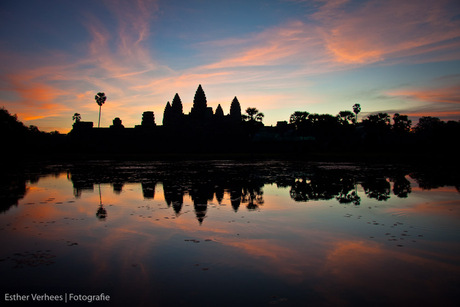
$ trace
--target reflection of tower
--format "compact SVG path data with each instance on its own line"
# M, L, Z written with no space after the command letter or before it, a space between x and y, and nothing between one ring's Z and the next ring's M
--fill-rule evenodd
M194 203L194 207L197 219L201 225L203 221L206 216L207 208L207 204L208 200L212 200L214 195L213 190L213 186L209 184L203 183L205 184L201 183L193 186L189 193Z
M118 195L119 194L123 191L122 190L124 183L122 182L113 182L112 184L114 193Z
M197 220L198 220L200 225L203 223L204 219L206 216L207 208L207 204L199 204L201 203L194 202L194 207L196 215Z
M99 207L97 211L96 215L99 220L105 220L107 216L107 212L105 208L103 206L102 202L102 198L100 186L100 182L98 185L99 193L99 198L100 202Z
M241 203L241 195L242 197L241 189L242 191L241 187L237 188L236 187L231 189L230 194L231 204L234 211L237 212Z
M216 199L219 205L220 204L221 204L224 197L224 190L221 186L217 186L216 189L215 193Z
M176 215L177 216L179 215L183 205L183 200L184 192L183 188L177 185L172 185L168 182L164 180L163 185L164 195L166 203L167 203L168 207L172 205Z
M144 199L154 199L156 182L152 181L148 182L141 182L143 194Z

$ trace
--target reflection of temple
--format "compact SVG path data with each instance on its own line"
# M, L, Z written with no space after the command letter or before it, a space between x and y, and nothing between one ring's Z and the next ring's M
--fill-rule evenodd
M144 181L141 183L142 187L143 197L146 199L154 199L155 193L156 182L150 181Z
M140 182L144 199L153 200L155 196L155 188L158 183L162 184L165 202L174 212L176 216L180 216L184 203L184 197L188 195L193 204L196 217L199 223L203 223L206 217L209 203L215 201L220 204L228 199L235 213L239 211L241 204L246 204L246 210L257 210L264 203L263 192L263 185L270 183L275 183L279 186L290 188L290 196L295 201L304 202L335 199L338 203L360 205L361 199L357 192L357 186L361 185L366 196L381 201L388 199L391 193L391 182L393 182L393 194L399 197L407 197L411 190L410 183L404 176L397 172L385 176L379 173L366 173L316 169L299 176L292 170L286 173L279 171L273 171L277 176L267 176L263 174L253 173L250 168L243 165L239 168L224 169L200 166L193 168L189 165L183 165L179 167L169 166L173 169L158 169L158 173L154 179L151 173L147 176L143 176L141 171L135 170L138 179L134 179L131 173L121 174L117 172L112 176L118 180L112 184L115 192L123 186L123 178L128 182ZM83 189L94 190L93 184L99 181L95 178L86 180L86 184L82 180L83 176L76 174L71 176L77 196ZM107 180L110 176L104 175Z
M164 197L166 202L169 208L172 205L174 211L177 217L179 215L182 209L183 203L184 194L185 192L183 187L167 180L166 179L163 183Z
M68 178L73 184L75 198L87 191L94 193L95 185L110 184L115 194L120 194L125 183L141 183L143 197L148 200L154 200L156 184L162 184L165 202L174 212L176 216L180 216L187 194L193 204L196 217L200 224L205 220L210 202L215 201L220 204L229 201L235 213L241 209L241 204L246 204L246 210L257 210L264 203L263 186L271 183L288 188L293 201L304 202L335 199L338 203L358 205L362 202L356 188L360 185L366 196L381 201L389 199L392 194L398 197L407 197L411 192L411 184L407 171L371 169L352 171L315 168L302 169L296 166L291 167L272 165L266 163L257 165L222 162L221 165L207 161L200 164L199 162L161 163L152 166L148 170L145 165L135 167L119 167L98 162L93 165L77 165L68 169ZM1 211L6 211L27 193L26 182L37 182L40 176L19 174L13 175L1 174ZM442 178L438 175L429 176L422 172L412 172L409 177L426 187L448 185L459 186L460 179L457 173ZM97 216L104 218L107 214L102 205L101 195Z

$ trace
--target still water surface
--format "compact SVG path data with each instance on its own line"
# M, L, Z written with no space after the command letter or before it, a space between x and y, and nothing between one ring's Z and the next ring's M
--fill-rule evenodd
M5 293L43 293L61 295L65 293L110 295L110 305L181 306L406 306L422 305L445 306L458 304L460 285L460 197L458 180L439 172L428 172L397 166L279 162L248 163L223 161L199 162L147 162L117 163L97 161L90 163L44 166L3 175L0 223L0 264L2 297Z

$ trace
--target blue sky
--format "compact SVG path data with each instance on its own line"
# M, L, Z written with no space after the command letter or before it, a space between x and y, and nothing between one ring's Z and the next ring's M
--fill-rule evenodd
M184 104L184 112L189 112L196 88L201 84L207 96L209 106L216 108L219 103L227 114L233 97L237 96L243 108L255 107L265 114L264 124L275 125L277 121L287 120L295 110L336 115L341 110L351 110L352 104L361 103L362 117L377 112L408 114L414 121L421 116L437 116L444 120L460 120L460 2L453 0L428 1L420 0L357 1L351 0L303 0L215 1L201 0L179 1L146 0L128 1L121 0L91 1L50 0L46 1L3 0L0 5L0 58L0 104L28 125L37 125L41 130L67 132L71 129L73 113L79 112L84 120L97 122L98 108L93 96L101 90L109 97L102 109L101 126L109 126L115 117L120 117L127 128L140 123L143 111L154 111L157 124L161 124L164 107L178 92Z

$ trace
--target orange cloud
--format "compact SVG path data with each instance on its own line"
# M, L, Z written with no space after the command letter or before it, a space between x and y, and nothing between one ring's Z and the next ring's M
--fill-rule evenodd
M52 101L61 95L65 94L61 89L54 87L42 82L35 81L31 78L33 78L29 72L23 72L22 74L10 75L8 78L12 89L22 98L25 103L32 105L38 102L48 102Z
M394 91L386 94L393 96L401 96L407 99L410 99L427 102L434 102L454 104L460 104L460 85L454 85L452 86L439 88L425 89L412 89Z
M252 66L256 66L279 65L289 63L299 65L307 60L311 60L318 57L317 54L318 42L309 30L309 26L300 21L295 21L279 27L272 28L243 40L241 39L237 41L241 46L240 51L234 52L216 62L202 67L205 69L216 69ZM200 44L204 47L224 46L236 41L230 38L228 42L222 41L210 42L206 44Z
M65 91L57 87L49 85L44 81L35 79L35 76L39 76L40 72L36 70L31 70L30 73L26 71L12 75L6 77L9 84L9 91L20 97L16 101L3 99L0 102L7 108L18 115L20 120L26 121L25 125L37 123L31 122L32 121L52 117L56 117L60 116L69 109L65 105L58 103L58 98L59 99L67 95Z
M412 117L418 117L431 116L438 117L440 118L449 120L450 119L455 119L460 117L460 111L427 111L423 112L407 112L406 115L408 115Z
M414 1L403 1L394 0L382 2L373 0L355 7L349 7L350 1L328 1L320 7L318 12L313 15L313 19L319 23L320 34L333 60L339 63L352 64L362 64L371 63L388 59L427 53L440 50L453 52L451 40L460 37L460 21L454 20L455 10L450 10L449 6L455 6L455 2L447 0L426 2ZM458 52L456 58L459 59Z
M112 78L123 78L135 76L155 69L157 65L151 56L148 48L144 45L144 41L148 38L151 20L158 11L158 5L156 0L139 0L135 2L121 1L112 1L107 3L108 9L113 12L118 21L118 30L115 35L105 27L103 22L98 18L101 16L89 16L86 25L92 37L92 41L89 43L90 61L95 61L96 65L103 70L102 76Z

